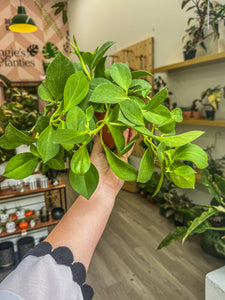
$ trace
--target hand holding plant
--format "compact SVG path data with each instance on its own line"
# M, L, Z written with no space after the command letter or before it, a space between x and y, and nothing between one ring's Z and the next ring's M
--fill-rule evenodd
M79 193L89 199L97 186L99 177L97 169L91 161L90 154L94 137L100 134L100 140L109 165L116 176L125 181L137 181L143 183L149 181L153 173L155 161L159 162L161 169L161 174L159 183L156 189L155 194L159 191L165 176L182 188L194 188L196 171L191 167L187 165L182 161L191 161L200 169L207 167L207 156L201 147L191 143L204 133L200 131L191 131L176 135L175 130L175 122L182 122L182 112L178 107L171 111L161 103L167 98L168 90L164 88L151 98L150 96L151 86L148 81L137 78L145 76L151 76L151 74L143 70L131 72L127 65L122 63L113 63L109 69L105 69L106 58L105 53L114 43L109 41L93 52L81 52L74 37L73 51L78 57L81 63L73 63L60 52L50 64L46 73L46 80L38 88L39 97L48 102L44 113L29 132L19 131L11 123L7 126L5 133L0 139L0 147L7 149L13 149L22 144L30 144L30 152L17 155L8 162L4 176L17 179L25 178L34 172L39 163L43 172L51 168L62 170L66 167L63 158L65 150L73 151L73 155L70 164L70 184ZM138 134L142 135L146 148L138 170L121 158L133 147ZM115 153L104 143L103 126L107 127L113 138L116 149ZM123 133L126 128L131 128L137 133L126 145ZM104 112L104 119L98 120L95 116L95 112Z

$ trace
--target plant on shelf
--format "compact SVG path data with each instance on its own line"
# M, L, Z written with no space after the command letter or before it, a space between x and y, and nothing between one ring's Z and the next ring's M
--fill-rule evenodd
M209 7L207 1L201 0L183 0L181 7L182 9L187 8L186 11L194 10L194 15L189 18L187 22L188 28L185 30L186 34L182 37L183 42L186 38L186 42L183 47L184 57L185 60L189 59L194 58L196 53L197 47L199 44L207 52L207 48L205 42L211 35L218 39L219 38L218 23L221 20L225 20L225 5L220 4L216 1L209 1Z
M204 185L208 190L209 192L214 198L210 205L198 205L194 206L195 212L191 217L189 222L187 226L177 227L175 231L171 233L162 241L158 247L159 250L164 247L169 245L172 241L182 239L183 243L189 236L196 234L203 234L202 245L203 249L209 253L218 256L225 257L225 246L224 233L225 229L224 225L221 227L215 226L215 217L220 217L220 220L225 218L225 204L224 200L225 192L225 179L219 175L215 174L215 180L213 180L211 175L207 169L206 169L201 172L201 180Z
M155 161L159 162L161 173L159 182L154 194L158 193L162 184L164 175L181 188L195 188L195 170L183 163L183 159L194 162L201 169L207 167L207 155L201 147L192 142L202 135L203 131L191 131L176 135L175 130L175 122L182 122L182 112L178 107L171 111L162 104L168 95L166 87L150 98L151 86L146 80L137 78L152 75L146 71L141 70L131 72L128 66L122 63L113 63L109 69L105 69L106 51L115 43L107 42L93 52L81 52L74 37L73 51L78 57L81 62L75 63L59 52L48 68L46 74L46 80L39 86L38 91L40 98L48 102L44 112L30 131L20 131L10 123L7 127L4 134L0 139L1 148L13 149L21 144L29 144L31 152L18 154L9 160L3 175L10 178L20 179L31 175L38 166L49 166L55 169L65 169L65 163L63 159L64 149L73 151L73 155L70 162L70 172L69 177L71 185L78 193L89 199L98 184L98 171L90 160L91 144L98 133L109 164L116 175L126 181L136 181L142 183L148 182L153 174ZM128 163L121 160L120 156L127 152L135 143L139 132L142 136L146 148L138 170ZM108 147L104 139L103 129L106 125L114 140L114 147ZM127 127L136 130L136 136L126 145L123 132ZM96 117L97 112L103 113L101 119Z
M198 102L200 102L202 101L198 99L194 99L191 105L192 106L180 107L183 113L183 118L186 119L199 119L201 118L199 108L197 105Z
M214 88L208 88L201 93L201 99L203 106L205 106L206 110L205 108L206 118L209 119L214 120L215 112L215 111L219 109L219 104L223 98L224 90L225 87L217 86Z

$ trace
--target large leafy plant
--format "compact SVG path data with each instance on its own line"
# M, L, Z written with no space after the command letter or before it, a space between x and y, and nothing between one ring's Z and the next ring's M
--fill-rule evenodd
M12 124L7 125L5 135L0 138L0 146L6 149L12 149L24 143L30 145L30 153L23 153L15 156L8 162L4 176L11 178L19 179L29 176L36 168L39 163L43 171L49 168L64 169L63 153L65 149L73 151L73 155L70 164L70 172L69 177L71 185L76 191L87 198L91 196L98 184L98 171L91 162L89 156L92 142L95 135L100 134L102 144L109 164L117 176L126 181L131 181L135 180L142 183L149 181L154 171L154 161L158 161L161 168L161 175L155 194L159 191L163 181L164 175L174 182L178 186L182 188L194 188L196 171L191 167L185 164L183 160L192 162L200 169L207 167L207 156L201 147L191 143L204 133L200 131L192 131L176 135L175 130L175 122L182 122L182 111L177 108L171 111L161 103L167 98L167 89L164 88L151 98L151 85L145 80L137 78L152 75L145 71L131 71L127 65L122 63L115 63L105 70L106 52L114 43L109 41L93 52L81 52L74 37L73 52L79 59L80 63L73 63L60 52L50 64L46 73L46 79L38 88L39 97L48 102L44 112L31 130L26 132L17 130ZM128 163L124 162L120 157L130 149L134 144L138 134L142 135L146 148L138 170ZM104 143L103 129L106 125L113 138L115 147L110 148ZM128 126L136 131L136 136L127 145L122 133ZM99 120L95 117L95 112L104 112L104 117Z

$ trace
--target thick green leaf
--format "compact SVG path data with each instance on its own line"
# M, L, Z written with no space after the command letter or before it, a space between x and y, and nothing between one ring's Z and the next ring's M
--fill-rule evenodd
M91 166L88 171L88 172L83 175L74 174L72 171L73 170L70 170L69 177L70 183L73 189L78 193L88 199L89 199L97 187L99 178L99 175L97 170L93 164L91 164Z
M196 218L191 224L188 229L182 241L184 242L186 239L196 228L210 217L216 214L217 213L217 209L213 207L210 207L207 211L202 213L200 217Z
M172 241L176 241L182 238L185 234L187 230L188 229L184 226L178 226L175 231L168 234L162 241L159 245L157 249L163 249L161 248L166 247L170 245Z
M141 110L138 105L134 102L130 100L124 100L119 103L120 107L121 110L123 114L128 120L136 125L145 125L144 122Z
M152 176L152 175L154 171L154 159L151 151L148 147L144 153L143 157L142 157L139 169L137 180L137 182L144 183L148 182Z
M154 109L158 107L167 97L168 93L167 89L166 87L162 89L155 95L153 97L146 105L146 108L145 109L149 111Z
M134 129L139 132L143 134L144 135L148 136L156 140L157 140L157 136L156 136L150 131L145 127L143 126L133 126Z
M107 160L111 168L116 175L123 180L128 181L132 181L137 179L137 170L132 166L122 160L115 154L104 145L104 149L106 153Z
M71 160L71 169L74 174L85 175L83 174L87 173L91 165L89 154L85 145L83 145L75 152L74 153Z
M92 69L99 63L105 53L115 42L111 41L107 41L109 42L104 43L98 50L94 59L93 60L92 65Z
M36 139L31 137L27 135L23 132L18 130L10 123L9 123L5 130L5 134L1 137L0 138L0 147L7 150L14 149L19 146L23 144L31 144L37 141L36 140Z
M207 167L208 165L208 158L206 153L200 146L193 144L187 144L176 150L176 151L173 158L175 160L184 160L193 162L198 168L203 169Z
M60 52L59 52L53 61L52 61L47 69L46 74L46 84L49 91L55 100L61 100L63 97L64 88L67 80L74 72L74 70L73 63L65 56Z
M202 131L190 131L188 132L174 136L162 137L161 136L157 138L161 141L164 141L166 145L166 146L171 147L180 147L184 145L188 144L196 139L201 136L204 132Z
M96 87L89 100L90 102L99 103L109 103L114 104L118 103L123 100L129 99L125 92L119 87L110 83L104 83Z
M175 171L171 172L170 171L169 176L170 180L177 186L181 188L194 189L195 187L195 174L193 174L185 176L181 176L177 175Z
M154 197L155 197L160 190L163 182L164 176L164 172L161 170L160 178L156 189L153 195L151 196Z
M92 105L87 108L85 113L87 122L90 122L94 115L94 109Z
M162 142L160 142L159 146L158 144L157 153L158 159L161 164L163 163L165 157L164 156L164 152L166 148L166 146L163 140Z
M131 83L131 73L129 68L126 64L122 63L114 63L110 68L110 74L113 80L122 88L126 91L127 91Z
M51 115L41 115L38 119L36 123L35 124L35 130L39 133L40 133L49 126L49 122L50 122Z
M60 147L60 145L54 144L53 141L53 137L54 129L50 126L48 126L41 134L38 140L37 145L37 149L44 163L56 156L59 151Z
M121 130L120 127L116 126L113 126L113 123L107 123L108 128L110 132L111 133L116 146L117 150L120 151L125 147L125 139Z
M151 123L155 124L162 125L170 121L171 121L171 114L167 107L163 106L164 105L160 105L156 108L151 110L152 111L147 111L143 110L143 115L146 120Z
M52 168L53 169L60 170L64 170L65 168L64 155L64 151L63 147L60 147L60 149L57 155L51 159L46 163L48 167Z
M3 175L3 176L14 179L22 179L27 177L31 175L35 170L38 164L39 160L39 158L34 156L33 154L29 152L25 152L17 155L11 158L7 164L5 171Z
M68 114L67 112L66 121L66 125L67 129L73 129L81 132L86 131L86 117L84 112L80 107L76 106L69 110Z
M88 143L91 138L92 138L89 134L72 129L59 129L53 132L53 143L56 144L76 144L86 142Z
M30 147L30 152L35 156L39 158L41 158L39 153L38 152L37 147L33 144L31 144Z
M182 122L183 120L182 110L180 108L176 108L171 111L171 115L175 122Z
M75 144L61 144L63 148L67 150L68 151L72 149L73 149L74 145ZM66 122L61 120L61 122L58 128L59 129L66 129Z
M153 77L154 76L150 73L146 71L142 70L136 70L138 71L133 71L131 72L132 78L133 79L140 77L149 76Z
M174 168L173 171L176 175L181 176L188 176L194 174L196 174L196 172L193 168L189 166L184 164L185 163L179 163L175 162L172 166Z
M221 200L221 193L218 189L218 187L212 179L212 176L207 169L203 169L201 172L201 180L204 185L208 190L211 195L216 198L216 199L220 204Z
M135 91L142 90L148 90L148 94L150 92L151 88L151 86L149 82L145 80L141 79L133 79L131 82L130 87L129 85L129 89L136 88L134 89Z
M107 57L102 57L98 64L97 65L94 71L94 77L96 78L101 77L105 77L105 64Z
M66 112L77 105L84 99L87 94L89 89L89 85L88 81L86 77L81 70L79 72L72 74L68 79L65 86L64 95L64 109Z
M46 85L46 82L44 81L39 85L38 90L38 94L39 96L42 100L50 102L53 101L52 95L50 93Z
M159 130L163 133L165 134L169 134L174 132L175 126L175 121L173 120L171 120L165 124L162 125L157 128Z
M128 127L134 127L137 125L131 122L125 117L121 111L122 110L119 110L118 115L118 121L122 123Z

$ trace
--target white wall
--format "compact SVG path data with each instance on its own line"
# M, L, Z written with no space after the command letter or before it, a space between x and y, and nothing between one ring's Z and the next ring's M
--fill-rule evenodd
M182 61L183 60L182 47L182 36L184 35L188 18L192 13L181 10L181 0L175 0L171 1L165 0L69 0L68 4L70 31L71 35L75 33L81 49L91 51L106 41L111 40L115 41L116 43L109 52L109 54L149 37L154 36L154 67L157 67ZM189 106L194 99L199 98L202 91L209 87L214 87L217 85L225 85L225 63L218 63L213 65L199 67L163 74L169 88L173 93L171 100L176 102L181 106ZM204 147L216 143L215 157L221 157L225 152L225 131L223 128L211 127L203 127L178 125L177 132L200 129L206 131L205 135L196 142ZM220 110L216 112L216 119L225 119L225 101L224 98L220 106ZM219 0L220 3L225 4L225 0Z

